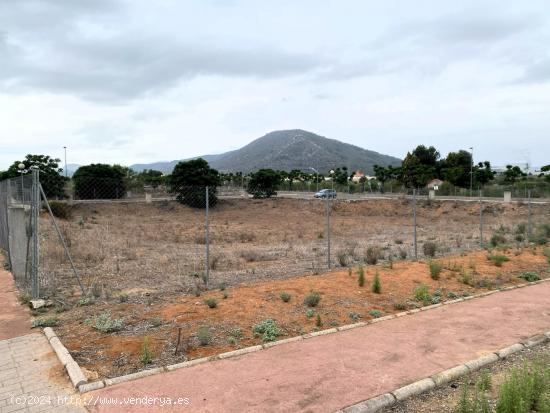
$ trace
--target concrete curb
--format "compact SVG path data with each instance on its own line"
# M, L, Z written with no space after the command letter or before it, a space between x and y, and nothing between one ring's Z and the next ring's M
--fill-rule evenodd
M337 411L336 413L375 413L384 408L389 407L410 397L418 395L467 375L484 367L506 358L511 355L524 350L550 341L550 331L545 333L533 336L523 341L523 343L517 343L476 359L417 381L397 389L389 393L383 394Z
M359 328L408 315L430 310L445 306L450 305L500 292L507 289L502 289L477 294L419 308L385 316L365 321L310 333L285 339L244 348L233 351L199 359L195 359L175 364L148 370L141 371L136 373L77 386L82 393L99 389L103 387L137 379L163 372L168 372L201 364L217 360L223 360L267 349L276 346L348 330ZM395 399L395 394L390 397L381 397L386 395L378 396L380 399L375 402L365 401L365 406L374 406L378 403L387 403L391 398ZM412 391L412 389L407 389L410 385L404 387L398 394L402 395L404 391ZM428 378L427 383L431 382L435 383L435 378ZM540 282L550 282L550 278L542 280ZM351 412L358 412L363 410L348 410ZM520 287L532 285L528 283ZM514 286L511 289L519 288L519 286ZM364 410L366 413L372 410ZM525 347L521 345L522 350ZM348 412L345 408L343 411ZM490 355L485 357L493 357Z
M60 362L65 368L74 387L78 389L82 386L87 384L87 379L78 364L74 360L67 349L61 342L51 327L45 327L43 331L50 345L56 354Z

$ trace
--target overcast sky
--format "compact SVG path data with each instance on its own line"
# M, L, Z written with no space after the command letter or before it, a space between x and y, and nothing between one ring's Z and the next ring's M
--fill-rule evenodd
M449 151L474 146L476 161L488 159L497 165L529 162L535 165L550 164L550 3L546 0L481 1L253 0L0 0L0 169L30 152L62 157L64 145L68 146L68 163L108 162L126 164L177 159L235 149L275 129L300 128L401 158L417 144L435 145L444 155Z

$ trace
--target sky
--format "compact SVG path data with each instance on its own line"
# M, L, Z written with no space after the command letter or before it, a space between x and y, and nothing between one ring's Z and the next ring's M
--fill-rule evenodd
M273 130L299 128L400 158L418 144L435 145L444 156L450 151L474 147L475 161L490 160L493 164L526 163L537 166L550 164L550 3L546 0L513 1L365 0L0 0L0 170L30 153L63 158L63 146L67 146L68 163L83 164L95 162L124 164L180 159L236 149Z

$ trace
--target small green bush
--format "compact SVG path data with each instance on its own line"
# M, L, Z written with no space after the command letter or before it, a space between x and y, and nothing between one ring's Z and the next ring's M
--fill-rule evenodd
M365 275L363 267L359 267L358 272L358 285L361 287L363 287L365 283Z
M454 293L456 292L451 291L447 293L447 298L451 299L455 299L458 298L458 294Z
M401 301L398 301L393 303L393 307L394 309L399 311L403 311L407 309L407 305L406 303Z
M158 327L162 325L163 324L163 320L162 318L157 316L158 317L153 317L150 321L151 325L154 327Z
M379 310L373 309L369 311L369 315L374 318L380 318L382 316L382 312Z
M547 358L542 358L527 364L522 367L513 369L501 385L499 391L499 397L496 408L496 413L539 412L550 412L550 365Z
M423 252L426 257L432 257L432 258L436 255L437 249L437 244L434 242L428 241L423 244Z
M488 259L493 262L495 266L500 267L502 267L503 263L510 261L510 260L507 256L500 254L493 254L488 256Z
M95 298L92 296L84 296L80 298L77 303L78 306L86 306L91 305L95 303Z
M280 295L281 300L286 303L287 302L289 302L291 298L291 295L289 293L285 292L281 292Z
M58 319L55 317L49 317L45 318L35 319L32 324L33 328L40 327L53 327L58 325Z
M271 319L266 319L255 325L252 330L255 337L260 337L261 335L263 341L266 342L275 341L280 334L280 330L275 320Z
M107 333L112 332L116 332L121 330L123 326L123 319L115 319L111 318L111 313L108 311L106 311L96 316L95 316L92 322L92 326L96 329L102 332Z
M151 364L153 360L153 356L152 352L150 348L150 342L149 337L145 337L143 342L141 346L140 357L140 362L145 366Z
M320 314L317 314L316 319L316 325L317 327L321 327L323 325L322 320Z
M533 272L524 272L518 277L520 278L526 280L524 281L532 282L540 280L540 278L538 274Z
M49 204L53 215L57 218L67 220L71 218L72 216L72 207L66 203L65 202L57 201L50 201Z
M309 308L306 312L306 317L309 318L313 317L315 313L314 310L310 309Z
M378 261L380 258L381 252L379 247L371 246L367 248L365 260L367 264L372 265L376 265Z
M429 288L428 285L424 284L420 284L415 288L414 293L415 300L418 301L425 303L425 304L431 302L431 296L429 292Z
M380 277L378 271L375 274L372 285L371 289L373 293L377 294L381 294L381 284Z
M490 244L492 247L496 247L500 245L505 245L507 242L505 235L500 232L495 232L490 239Z
M312 291L306 296L303 303L310 307L316 307L319 303L321 299L321 295L317 292Z
M198 339L201 346L205 346L209 345L212 341L212 334L210 328L207 326L201 326L198 331L197 334Z
M205 303L209 308L214 309L212 308L217 308L218 304L218 301L214 298L209 298L205 300L204 301Z
M430 276L433 280L437 280L440 278L440 274L442 270L442 264L436 261L430 261L428 265L429 265L429 268Z

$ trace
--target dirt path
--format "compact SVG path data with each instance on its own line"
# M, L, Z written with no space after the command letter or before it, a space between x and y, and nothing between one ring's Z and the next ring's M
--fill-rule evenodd
M152 396L189 399L189 404L170 409L150 406L140 407L144 411L154 411L257 412L299 411L308 412L330 412L361 401L470 360L538 333L550 330L550 282L496 294L351 330L278 346L236 358L217 361L106 388L94 393L89 396L115 398ZM138 406L112 406L102 405L94 407L91 411L140 411Z
M12 275L6 271L0 268L0 302L2 309L0 313L0 340L4 340L20 336L31 333L30 325L30 319L28 311L17 302L17 293L14 281ZM3 263L0 259L0 265Z

